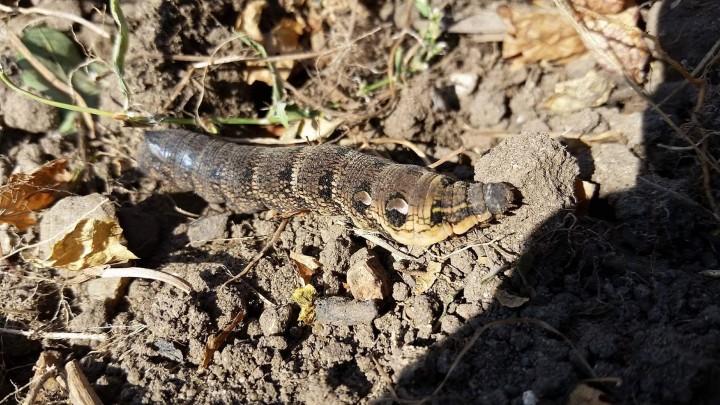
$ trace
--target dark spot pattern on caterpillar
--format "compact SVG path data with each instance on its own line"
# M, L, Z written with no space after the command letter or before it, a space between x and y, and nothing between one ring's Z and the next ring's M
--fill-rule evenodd
M513 200L513 188L503 183L476 183L457 181L419 166L398 164L392 161L335 145L281 147L275 148L233 144L184 130L148 131L138 153L138 161L141 169L150 175L170 181L182 190L193 191L210 202L224 202L237 212L255 212L269 208L282 213L309 211L322 215L341 215L347 217L359 228L378 231L405 245L428 246L454 235L458 235L507 211Z

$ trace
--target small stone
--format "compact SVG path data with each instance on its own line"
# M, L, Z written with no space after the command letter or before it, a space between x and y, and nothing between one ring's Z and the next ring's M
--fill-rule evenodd
M356 301L348 298L335 296L336 297L326 297L320 298L315 301L316 309L316 321L321 324L340 325L346 325L369 324L378 316L378 310L375 301Z
M16 163L12 173L31 173L39 169L46 161L43 153L39 145L35 143L21 143L17 148Z
M483 297L483 293L487 291L487 286L483 285L482 281L484 277L484 273L479 267L475 267L465 279L465 286L464 293L465 299L469 302L477 302L482 301Z
M350 260L351 266L347 274L347 281L350 291L355 299L360 301L375 300L384 300L390 293L390 285L387 273L377 258L373 253L369 252L367 248L363 248L354 253Z
M414 296L409 300L405 310L408 317L416 328L425 325L431 324L434 320L435 314L439 308L436 302L426 295L421 295L419 296Z
M588 109L586 109L572 113L568 115L557 115L551 117L548 123L552 130L557 132L564 133L579 134L581 135L590 133L600 124L601 118L598 113Z
M449 77L450 81L454 86L455 92L458 97L464 97L470 95L475 89L477 85L479 79L479 75L475 73L471 72L454 72Z
M7 255L17 247L20 241L19 237L9 224L0 224L0 255L4 256Z
M463 324L459 317L452 315L445 315L441 320L441 330L449 335L453 335L458 333L462 329Z
M248 323L247 330L247 335L252 338L256 338L262 335L263 333L258 319L253 319Z
M217 239L221 239L226 237L226 226L229 218L229 214L218 214L199 219L191 223L188 228L187 235L190 242L196 244L200 244Z
M471 319L483 313L483 308L481 304L475 303L467 303L465 304L459 304L456 309L455 313L459 316L466 320Z
M505 99L505 95L501 92L493 91L481 88L476 94L469 106L470 114L469 121L472 126L478 128L489 128L499 124L507 113L507 109Z
M259 343L259 347L268 347L277 350L285 350L288 346L287 340L281 336L265 336L260 338Z
M290 305L283 306L265 309L259 319L259 325L264 336L269 336L281 334L288 329L292 320L293 311Z
M19 129L31 133L40 133L47 132L57 127L60 122L60 117L58 109L45 104L34 101L16 92L9 92L3 104L4 107L2 112L5 125L9 127Z
M397 282L393 284L393 289L392 296L394 300L401 302L407 300L410 295L410 287L406 284L402 282Z
M611 195L621 192L629 190L635 187L641 170L641 162L628 148L620 144L601 144L591 149L592 157L595 168L594 172L592 176L592 180L600 185L599 192L599 198L607 198Z

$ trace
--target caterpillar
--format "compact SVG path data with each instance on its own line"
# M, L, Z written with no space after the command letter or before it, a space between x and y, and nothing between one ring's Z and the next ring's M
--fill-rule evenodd
M322 215L346 216L359 228L378 231L400 243L411 246L428 246L454 235L463 234L476 225L485 223L509 210L513 199L513 187L503 183L486 183L457 181L419 166L402 164L335 145L280 147L264 147L233 144L184 130L147 131L138 153L138 162L141 170L149 175L170 181L181 190L193 191L210 203L225 203L234 211L249 213L269 209L284 213L309 211Z

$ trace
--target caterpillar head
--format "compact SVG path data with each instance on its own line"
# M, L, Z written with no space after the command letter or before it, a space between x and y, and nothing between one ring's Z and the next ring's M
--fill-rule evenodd
M434 174L426 174L417 179L412 188L400 191L385 193L377 204L379 205L375 211L381 218L376 221L391 238L403 244L414 246L428 246L441 241L453 235L463 234L473 227L504 213L509 209L514 198L512 187L502 183L482 183L456 182L445 176ZM360 197L370 197L364 194Z

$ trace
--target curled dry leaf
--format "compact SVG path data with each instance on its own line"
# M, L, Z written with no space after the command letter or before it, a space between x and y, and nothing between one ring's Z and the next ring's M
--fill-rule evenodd
M220 333L209 336L206 342L206 346L201 364L199 368L200 371L205 370L211 363L215 352L220 349L230 335L245 317L246 313L244 309L240 309L230 322L223 329Z
M77 223L73 230L63 236L53 247L50 257L45 261L49 266L76 271L105 264L118 263L138 258L125 247L126 242L122 234L122 229L115 219L102 220L91 218L84 218Z
M275 134L281 136L280 140L289 143L298 139L311 142L324 139L330 136L345 120L340 119L328 120L322 117L315 117L313 118L307 118L294 122L287 128L279 125Z
M619 13L628 7L635 6L635 0L571 0L575 6L583 7L601 14L615 14Z
M550 62L565 63L585 53L586 49L572 25L564 19L558 10L528 9L523 7L507 6L500 6L497 11L507 26L507 32L503 42L503 49L502 56L506 59L513 59L515 64L532 64L540 62Z
M262 14L269 3L263 0L255 0L248 3L236 20L236 29L245 34L251 39L261 44L269 55L273 55L296 52L301 50L300 37L305 31L307 24L299 15L289 11L289 16L281 18L269 32L263 32L260 28ZM247 62L243 75L246 82L250 84L260 81L272 86L275 79L266 62ZM294 60L282 60L273 62L278 75L284 80L288 78L295 64Z
M310 284L311 278L315 273L321 266L318 260L310 256L305 255L292 251L290 253L290 258L294 261L300 275L305 285Z
M530 300L528 299L530 298L517 296L510 293L504 290L497 290L495 293L495 297L502 306L509 308L517 308L523 305Z
M569 405L608 405L611 403L604 399L604 393L597 389L586 384L582 383L577 385L570 394L566 403Z
M643 39L643 33L636 27L640 16L639 8L633 0L572 0L575 10L575 17L578 22L587 29L587 34L582 38L587 47L607 56L598 58L599 63L610 70L617 70L615 65L608 58L616 60L625 73L639 84L644 80L644 69L649 57L649 51Z
M0 188L0 222L13 225L22 231L37 223L33 212L49 207L57 199L64 194L69 187L72 176L67 170L67 159L58 159L43 166L31 174L15 174L10 176L6 184Z

